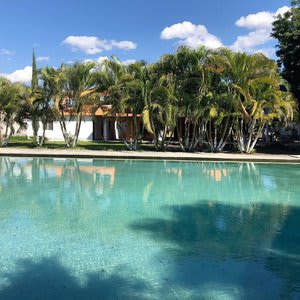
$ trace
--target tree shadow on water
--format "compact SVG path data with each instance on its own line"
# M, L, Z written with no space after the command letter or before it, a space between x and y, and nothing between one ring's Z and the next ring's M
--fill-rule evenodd
M105 270L100 270L99 273L95 273L87 274L86 281L83 285L71 274L69 270L62 265L56 257L44 258L37 262L27 259L18 262L17 267L18 270L13 273L4 274L8 284L1 289L0 286L0 300L15 300L19 299L28 300L48 300L53 299L57 300L64 299L127 299L149 299L147 293L151 294L151 288L143 281L132 278L125 278L117 272L116 273L106 274Z
M173 258L172 274L174 278L174 284L181 285L194 290L200 286L229 287L232 291L236 287L240 288L243 299L250 299L254 297L262 297L266 299L295 299L300 296L300 208L279 204L232 205L210 201L200 201L197 205L170 206L161 208L166 212L166 218L148 219L138 221L130 225L133 230L146 232L165 247L164 251L168 256Z

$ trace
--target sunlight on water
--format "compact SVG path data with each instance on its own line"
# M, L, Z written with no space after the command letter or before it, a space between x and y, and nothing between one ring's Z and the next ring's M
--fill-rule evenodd
M84 160L60 159L0 158L0 299L115 299L300 299L300 165L276 164L189 162Z

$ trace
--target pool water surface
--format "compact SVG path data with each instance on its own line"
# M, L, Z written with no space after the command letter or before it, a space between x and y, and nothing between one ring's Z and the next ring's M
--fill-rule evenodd
M194 162L72 159L16 158L1 157L0 162L0 299L42 299L273 299L300 299L300 165L275 164Z

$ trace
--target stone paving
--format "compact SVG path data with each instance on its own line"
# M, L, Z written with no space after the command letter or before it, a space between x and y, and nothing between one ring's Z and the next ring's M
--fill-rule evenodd
M14 148L0 148L0 156L15 156L38 157L48 157L91 158L125 159L138 159L171 160L180 160L203 161L235 161L258 162L277 162L296 163L300 163L300 155L274 154L249 154L251 155L235 153L205 153L201 152L197 153L167 152L156 152L138 151L134 152L128 151L105 151L89 150L67 149L36 149Z

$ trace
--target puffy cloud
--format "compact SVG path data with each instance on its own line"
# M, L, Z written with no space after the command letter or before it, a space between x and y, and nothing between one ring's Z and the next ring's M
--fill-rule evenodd
M112 47L115 47L120 49L129 50L135 49L137 46L136 44L130 41L122 41L118 42L113 40L108 42L109 43L111 43Z
M96 59L87 59L83 60L83 63L93 62L96 63L101 64L105 61L110 59L106 56L101 56Z
M11 73L7 74L0 74L0 76L2 76L8 79L12 82L19 82L29 84L31 80L32 76L32 68L31 66L27 66L23 69L17 70Z
M262 45L271 40L270 32L268 30L262 29L260 30L250 32L248 35L240 36L239 35L237 39L235 42L230 48L235 51L242 51L253 52L252 49L257 46Z
M240 19L235 22L236 26L240 27L244 27L250 29L269 29L272 25L273 20L274 22L274 17L272 13L266 12L260 12L256 14L251 14L245 17L241 17Z
M272 24L275 20L276 18L279 14L283 14L290 10L289 6L284 6L280 8L275 12L269 12L265 11L259 12L255 14L250 14L246 17L244 16L237 20L235 24L239 27L243 27L252 30L252 29L259 30L263 29L267 30L271 30L272 28Z
M253 14L246 16L241 17L240 19L235 22L236 26L246 28L252 30L246 35L238 36L234 44L229 47L235 51L244 51L250 53L255 53L258 51L262 52L267 53L269 57L275 55L273 54L271 55L269 49L267 52L266 48L262 51L256 49L256 47L261 46L272 40L271 33L272 29L272 25L278 15L283 14L291 9L287 6L283 6L275 12L270 12L264 11Z
M102 64L104 61L109 60L110 60L109 57L105 56L101 56L96 59L85 59L83 62L83 63L88 62L95 62L99 64ZM136 62L136 60L134 59L127 59L129 60L120 61L125 65L129 65Z
M48 56L39 56L38 58L37 56L37 61L40 62L45 61L49 61L50 59L50 57Z
M292 7L284 6L280 8L276 11L275 16L277 17L279 15L283 15L287 12L291 10L291 8Z
M98 64L101 64L105 61L110 59L106 56L101 56L97 58L96 61Z
M276 52L275 48L261 48L263 49L259 49L255 50L255 53L261 53L265 55L266 57L270 58L274 58L276 54Z
M175 39L179 39L179 43L186 45L192 48L195 48L201 45L214 49L222 46L222 43L219 38L208 32L207 28L203 25L196 25L188 21L183 21L185 22L175 24L169 27L166 27L161 33L161 39L166 40Z
M15 54L15 51L10 50L5 48L1 48L3 49L0 49L0 55L5 56L11 56Z
M127 66L136 62L136 60L134 59L130 59L122 61L123 64Z
M137 46L136 44L130 41L118 41L120 42L113 40L102 40L97 37L93 36L69 36L61 43L63 44L71 46L73 51L82 51L86 53L87 54L93 55L98 54L105 50L110 50L113 48L117 48L127 50L135 49Z

